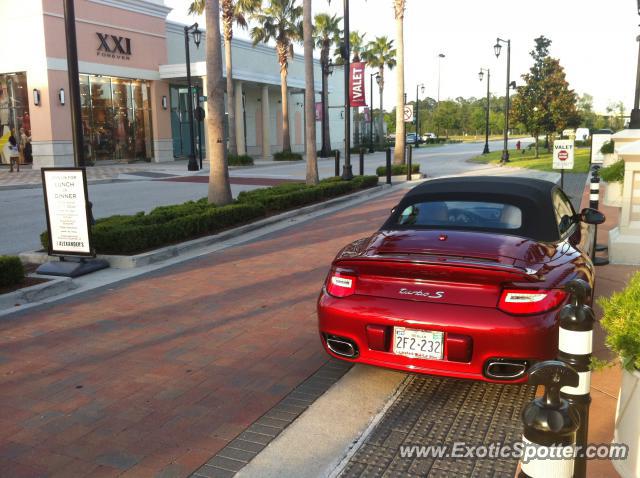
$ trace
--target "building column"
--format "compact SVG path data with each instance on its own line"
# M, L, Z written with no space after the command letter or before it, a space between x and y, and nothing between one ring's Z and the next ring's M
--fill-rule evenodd
M173 152L173 142L171 125L169 87L169 83L159 80L150 82L150 90L151 94L150 103L151 109L150 114L151 118L150 127L151 138L147 138L149 147L151 142L153 146L153 155L149 158L154 162L165 162L174 161ZM167 108L163 109L162 102L163 97L167 97Z
M240 81L236 81L234 89L235 99L235 115L236 137L238 154L242 155L246 154L245 131L245 119L243 101L243 83Z
M262 155L265 160L271 159L271 148L270 117L269 90L267 85L263 85L262 88L261 100L262 118Z

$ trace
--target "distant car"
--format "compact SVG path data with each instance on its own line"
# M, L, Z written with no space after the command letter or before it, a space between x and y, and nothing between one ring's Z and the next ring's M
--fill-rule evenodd
M416 144L418 139L417 134L415 133L408 133L406 136L406 143L409 144Z
M438 136L434 133L425 133L422 137L423 140L426 141L430 139L436 139L437 137Z
M380 229L371 236L351 242L336 255L320 294L317 307L320 337L325 349L331 356L344 360L411 372L503 383L526 381L527 370L536 362L556 358L558 350L558 311L570 299L564 287L570 280L579 278L594 286L594 268L591 257L594 246L594 225L604 222L604 216L596 210L585 209L577 215L564 192L554 183L530 178L466 177L427 181L407 193Z

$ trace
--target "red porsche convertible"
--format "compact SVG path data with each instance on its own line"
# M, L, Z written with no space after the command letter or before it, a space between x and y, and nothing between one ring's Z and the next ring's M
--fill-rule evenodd
M528 368L537 361L556 358L558 343L557 313L560 307L569 300L563 286L570 280L580 278L594 286L594 268L591 258L594 242L593 224L604 223L604 216L596 210L585 209L577 215L563 190L551 182L527 178L481 177L463 177L428 181L409 191L395 208L380 230L369 237L355 241L340 251L333 262L318 301L318 316L321 339L328 353L339 359L413 372L496 382L525 382Z

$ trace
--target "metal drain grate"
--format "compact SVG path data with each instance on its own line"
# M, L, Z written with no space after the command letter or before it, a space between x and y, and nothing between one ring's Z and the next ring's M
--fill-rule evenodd
M416 376L395 401L377 426L348 463L340 476L346 478L385 477L478 477L513 478L518 464L517 459L507 458L411 458L401 456L400 446L452 445L456 442L464 442L469 445L518 442L521 438L522 429L520 413L525 404L535 396L535 387L524 385L501 385L434 377Z

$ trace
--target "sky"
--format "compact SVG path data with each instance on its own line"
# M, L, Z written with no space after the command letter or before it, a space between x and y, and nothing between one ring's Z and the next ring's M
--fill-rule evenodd
M579 94L587 93L593 96L595 111L603 113L611 102L623 101L628 111L632 108L635 88L638 53L637 37L640 32L637 0L535 0L526 2L522 0L406 0L407 6L404 26L405 48L405 88L410 99L415 99L416 84L426 84L425 96L436 98L438 87L438 68L440 63L440 99L486 96L486 83L478 81L479 67L491 69L491 93L504 96L506 83L506 47L496 59L493 48L497 37L511 40L511 79L522 85L521 75L533 65L530 55L536 37L543 35L552 40L550 55L560 59L571 88ZM366 33L366 40L385 35L391 39L395 38L392 0L350 0L350 28ZM165 0L166 5L174 8L168 19L181 22L194 21L186 12L191 0ZM342 15L343 0L313 0L314 13L327 12ZM394 73L385 73L385 110L394 105L397 81ZM237 31L238 36L248 38L248 32ZM446 56L439 62L438 53Z

